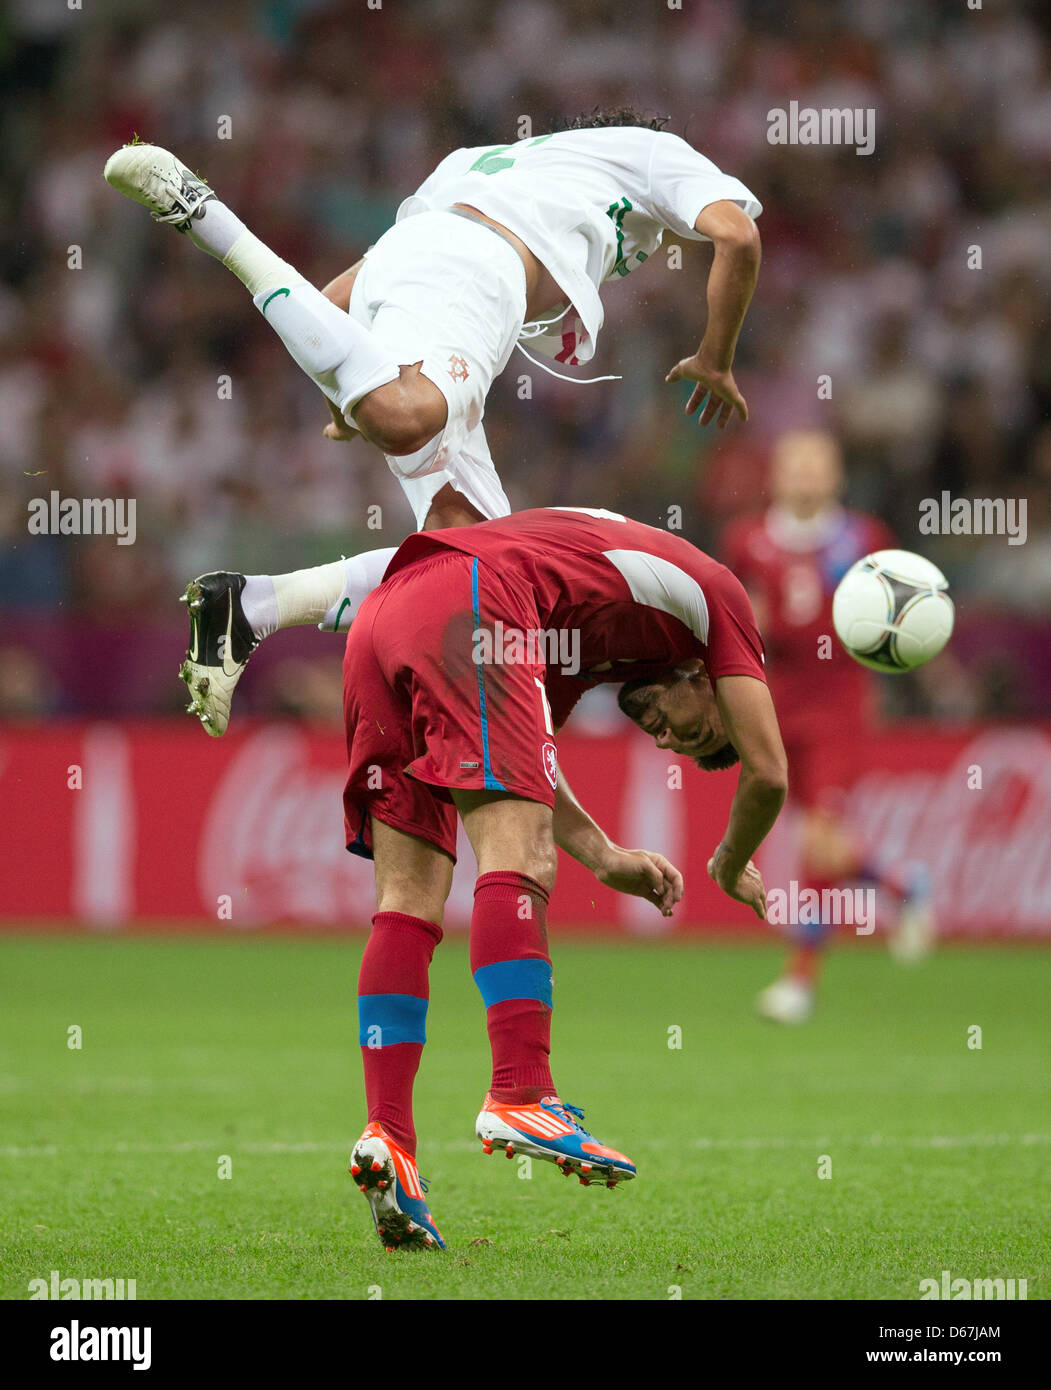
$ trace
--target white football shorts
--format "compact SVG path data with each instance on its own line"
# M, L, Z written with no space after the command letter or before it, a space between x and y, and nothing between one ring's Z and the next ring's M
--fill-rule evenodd
M445 429L416 454L386 459L401 483L421 528L435 494L449 482L489 519L509 514L511 509L495 469L481 424L487 392L514 350L524 319L526 304L525 269L517 252L501 235L471 219L448 211L414 214L391 227L369 251L353 285L349 314L368 328L399 365L422 361L421 372L441 390L449 407Z

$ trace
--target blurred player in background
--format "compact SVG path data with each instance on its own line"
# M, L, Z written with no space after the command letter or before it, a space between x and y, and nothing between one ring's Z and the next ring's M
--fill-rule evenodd
M746 421L748 409L732 375L736 343L759 275L760 243L754 220L763 208L751 191L654 120L628 108L594 113L565 129L512 144L454 150L399 208L396 222L358 263L320 292L260 241L202 180L161 147L133 142L110 157L104 173L108 182L228 267L242 282L293 358L328 398L333 418L325 433L336 440L360 434L381 449L408 497L420 530L454 526L506 515L510 509L492 461L482 426L485 400L493 380L524 340L558 363L575 366L591 360L604 315L599 290L604 282L625 277L659 249L664 233L714 244L704 335L696 352L673 365L665 380L696 382L686 409L723 429L735 413ZM314 622L335 630L348 624L394 553L387 549L282 577L252 576L242 602L244 575L203 575L186 598L210 629L220 607L231 615L223 651L201 646L196 626L183 675L194 696L191 706L211 735L224 733L233 689L254 643L281 627ZM233 620L234 599L244 608L244 622Z
M927 950L933 925L920 866L909 866L903 880L889 876L842 820L842 794L823 765L821 751L831 730L844 741L863 738L876 717L877 691L875 678L848 656L834 636L831 618L832 593L848 567L868 553L897 545L894 537L878 517L845 509L839 502L845 480L840 446L830 433L801 430L781 436L773 449L770 480L771 506L762 513L740 519L727 530L722 547L724 560L746 587L762 631L790 770L791 801L801 812L801 855L805 887L820 890L861 880L873 881L884 893L884 908L897 919L892 945L900 957L915 957ZM781 977L761 993L756 1005L763 1016L784 1023L804 1022L813 1012L822 958L832 928L825 922L793 927L794 942Z

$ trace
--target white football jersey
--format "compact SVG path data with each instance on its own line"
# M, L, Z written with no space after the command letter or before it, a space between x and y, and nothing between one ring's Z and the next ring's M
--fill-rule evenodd
M598 288L607 279L626 275L655 252L666 230L688 240L708 240L693 229L703 208L719 200L733 201L754 219L762 212L761 204L741 181L728 175L676 135L637 127L608 127L543 135L509 145L458 149L445 158L411 198L398 208L397 221L421 212L447 209L456 203L466 203L513 231L545 266L566 295L569 311L532 340L543 353L572 366L590 360L604 318Z

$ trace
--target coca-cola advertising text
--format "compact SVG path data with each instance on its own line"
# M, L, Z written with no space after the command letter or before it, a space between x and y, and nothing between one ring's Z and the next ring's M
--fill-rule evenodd
M338 734L289 723L247 723L219 742L178 724L85 723L4 729L0 734L0 815L5 850L0 924L14 928L33 924L92 929L343 929L367 927L374 903L371 864L345 850L341 804L345 748ZM940 928L946 935L1051 938L1051 734L1037 727L979 727L953 732L909 726L852 743L829 741L824 757L828 773L845 791L843 814L882 864L928 866ZM672 919L663 919L650 903L605 889L582 867L562 855L549 920L561 928L641 934L764 930L747 909L725 898L708 878L705 866L725 827L737 771L708 774L655 749L649 740L627 726L613 734L562 733L558 761L579 798L618 843L661 851L683 870L686 897ZM793 815L788 809L760 854L769 888L788 880L798 868ZM463 840L445 925L460 930L470 921L473 859Z

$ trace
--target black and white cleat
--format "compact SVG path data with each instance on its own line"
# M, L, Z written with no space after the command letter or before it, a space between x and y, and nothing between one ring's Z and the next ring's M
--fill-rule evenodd
M190 644L179 675L189 688L191 699L186 711L197 716L208 734L217 738L225 733L229 723L233 693L250 656L258 643L243 612L241 597L245 583L245 575L228 572L214 572L200 576L189 584L180 599L188 605L191 627Z
M172 225L180 232L188 232L192 218L201 216L204 203L216 196L212 189L168 151L161 147L136 141L115 152L106 163L104 174L106 181L119 192L148 208L156 221Z

